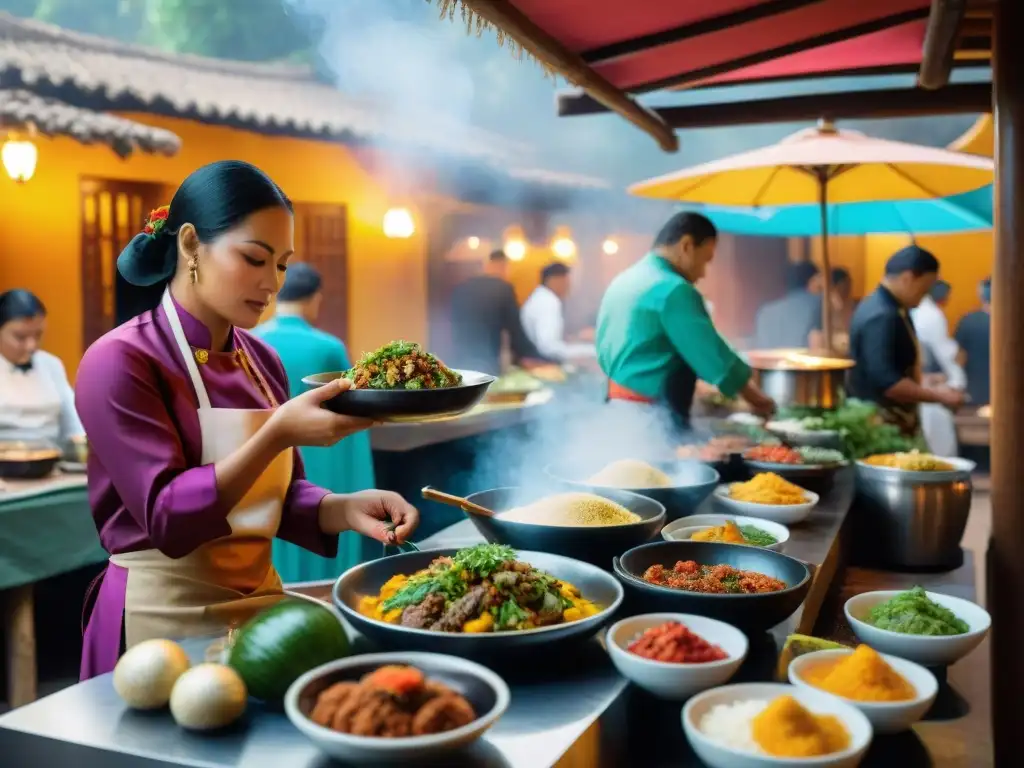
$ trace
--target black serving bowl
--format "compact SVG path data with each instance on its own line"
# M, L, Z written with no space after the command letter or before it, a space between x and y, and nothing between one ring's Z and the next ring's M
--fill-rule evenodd
M58 448L47 445L32 443L9 443L0 443L0 478L6 479L25 480L39 479L50 475L62 458L62 453Z
M573 489L596 493L608 490L623 490L652 499L663 505L666 510L666 522L694 514L721 481L717 470L708 463L695 460L677 460L670 462L656 462L651 465L667 474L675 484L669 487L637 488L620 488L593 484L585 480L601 469L591 463L569 462L549 464L544 470L545 474L555 482Z
M463 378L463 383L456 387L411 390L403 389L384 390L372 389L349 389L324 402L325 407L338 414L387 422L419 422L445 419L466 412L481 402L491 384L496 380L494 376L474 371L458 370ZM302 382L309 389L322 386L341 377L344 372L327 372L302 378Z
M613 569L626 589L629 612L671 612L696 614L724 621L748 632L763 631L781 623L794 613L804 600L811 585L811 569L801 561L781 553L760 548L732 544L686 541L648 543L630 550L614 560ZM738 569L755 571L785 582L789 586L780 592L756 594L710 594L689 592L651 584L643 580L643 574L651 565L660 564L670 568L679 560L692 560L703 565L726 564Z
M612 558L631 548L650 541L657 537L666 521L666 508L654 499L628 491L596 487L591 492L623 506L641 518L639 522L609 526L548 526L501 519L500 515L490 518L470 513L466 514L479 532L489 542L506 544L516 548L552 553L601 567L606 570L610 568ZM498 513L528 504L559 492L555 490L529 490L518 486L478 492L467 496L467 500Z
M609 572L590 564L553 554L534 551L519 551L519 559L577 587L583 597L602 608L599 613L575 622L521 631L472 634L438 632L385 623L362 615L358 610L360 597L378 595L383 584L394 575L414 573L425 568L438 557L455 555L458 550L449 548L406 553L366 562L349 569L335 583L332 593L333 602L353 628L377 645L388 650L406 650L450 654L488 664L501 664L510 655L541 653L548 655L589 639L608 623L623 600L623 588Z

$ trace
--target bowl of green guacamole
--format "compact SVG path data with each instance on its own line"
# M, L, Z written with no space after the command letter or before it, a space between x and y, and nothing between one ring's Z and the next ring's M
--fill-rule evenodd
M880 652L894 655L928 666L943 666L953 663L974 650L987 633L991 625L991 618L985 610L971 601L935 592L917 586L909 590L869 592L850 598L844 608L847 620L859 640Z

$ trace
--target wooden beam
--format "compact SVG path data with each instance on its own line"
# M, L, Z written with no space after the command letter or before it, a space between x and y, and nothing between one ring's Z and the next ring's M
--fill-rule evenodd
M931 7L924 41L922 47L922 58L918 78L918 86L929 90L941 88L947 85L953 65L960 27L966 11L967 0L931 0Z
M961 113L978 113L987 111L991 104L991 85L987 83L953 84L937 91L918 89L873 90L810 94L742 102L708 104L663 108L657 111L674 129L682 129L787 122L799 122L820 119L888 118Z
M771 78L758 78L718 84L711 83L682 90L686 92L694 92L708 90L727 93L730 88L754 85L775 85L784 83L809 82L821 83L833 79L857 77L907 75L916 74L919 70L919 65L915 63L902 64L816 73L809 73ZM573 88L556 93L556 109L558 117L573 117L608 113L608 109L582 89ZM979 59L968 59L956 62L956 72L990 67L990 61Z
M1024 495L1020 491L1020 460L1024 447L1024 304L1019 300L1024 290L1024 49L1018 36L1024 25L1024 4L1017 0L1001 0L996 8L993 70L995 139L994 238L995 257L992 279L992 357L991 374L993 418L991 436L991 533L987 562L988 609L991 613L991 695L994 754L994 765L1013 766L1020 757L1020 739L1024 718L1017 704L1024 685L1024 658L1019 651L1024 625L1024 606L1019 592L1024 573L1021 545L1024 540Z
M821 35L808 37L788 44L756 52L733 60L688 71L654 81L629 86L627 90L632 93L643 93L678 88L751 66L759 65L779 58L805 52L820 47L842 42L897 26L926 18L929 10L921 8L895 14Z
M588 66L584 60L534 23L507 0L463 0L464 4L480 17L512 37L543 64L558 72L571 82L585 89L603 104L652 136L665 152L676 152L679 147L678 137L656 114L636 102Z
M635 38L620 41L586 51L580 54L584 61L591 65L610 62L616 59L644 52L659 47L692 39L802 8L806 6L819 3L824 0L766 0L768 1L732 12Z

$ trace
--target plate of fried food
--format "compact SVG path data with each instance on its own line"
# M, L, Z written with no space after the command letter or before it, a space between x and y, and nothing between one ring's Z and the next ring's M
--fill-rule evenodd
M445 419L465 413L481 402L496 377L475 371L452 369L415 342L395 341L361 357L353 367L346 371L325 372L304 378L302 383L309 388L323 386L339 378L350 380L351 387L328 400L323 404L335 413L385 422L419 422Z
M369 654L337 660L315 668L296 680L286 694L284 705L289 721L328 755L344 761L373 764L409 763L438 758L472 745L506 712L510 701L509 687L496 673L472 661L443 654L405 652Z

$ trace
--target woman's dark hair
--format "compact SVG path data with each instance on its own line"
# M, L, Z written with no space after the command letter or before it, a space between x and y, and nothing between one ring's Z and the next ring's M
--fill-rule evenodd
M696 246L700 246L706 241L717 237L717 230L711 220L701 214L693 212L680 212L673 215L659 231L653 243L653 248L672 246L678 243L684 236L689 235Z
M29 291L22 289L12 289L0 294L0 328L13 320L28 319L46 315L45 306L37 296Z
M120 255L117 262L118 272L131 287L144 290L125 289L123 297L119 295L118 322L122 322L156 306L166 284L173 276L177 263L177 234L181 225L192 224L201 243L209 243L239 224L250 215L267 208L282 207L293 212L292 203L276 183L254 165L240 161L217 161L197 169L182 182L172 199L164 226L155 234L138 233Z

